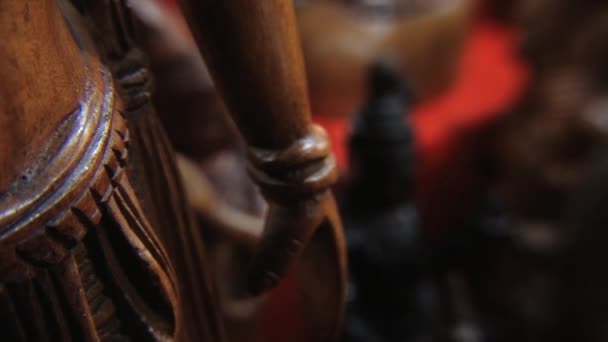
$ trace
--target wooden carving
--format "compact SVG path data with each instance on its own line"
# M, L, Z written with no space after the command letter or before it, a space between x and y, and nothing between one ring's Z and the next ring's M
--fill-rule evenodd
M115 91L112 75L97 56L79 16L68 3L41 0L34 3L11 3L4 15L3 23L11 23L25 32L31 30L34 43L23 42L25 36L17 32L13 35L13 42L21 41L26 45L52 40L58 49L44 52L49 55L50 64L24 66L23 70L39 71L43 74L53 67L54 55L66 59L57 65L65 63L76 71L72 76L66 68L55 69L55 80L61 83L72 78L73 82L60 89L53 89L52 79L41 79L39 86L28 84L39 89L42 101L54 100L53 90L65 97L59 104L71 102L72 110L62 113L63 106L47 102L47 108L34 108L33 117L49 110L58 110L49 116L58 119L55 129L40 140L31 135L34 143L28 146L34 153L16 179L9 176L0 198L0 273L3 327L12 340L80 340L125 339L168 340L176 333L179 309L176 278L169 258L143 210L127 175L129 151L132 133L125 121L122 100ZM10 115L9 108L28 104L22 97L12 97L3 105L3 116ZM25 56L16 45L8 45L3 53L14 56L16 61ZM22 78L21 68L3 70L17 78ZM31 23L48 23L48 28Z
M416 99L428 99L438 94L449 85L455 73L455 63L458 59L472 9L472 1L466 0L417 1L405 0L305 0L297 3L296 11L306 65L313 114L327 116L350 116L363 104L367 88L366 77L368 68L380 58L390 57L396 61L400 75L409 79Z
M253 262L248 285L250 291L255 294L262 292L275 285L290 264L301 252L326 215L323 203L332 200L328 188L336 179L335 160L330 152L327 136L321 128L311 124L304 73L303 62L295 29L295 19L292 5L287 1L268 1L262 2L236 1L223 3L199 1L183 1L200 46L217 84L233 114L235 120L249 145L250 172L270 204L267 226L260 250ZM274 132L267 135L264 131Z
M137 46L135 32L135 20L127 9L124 1L104 1L91 3L83 8L104 59L115 75L117 88L125 103L124 112L134 133L131 148L132 163L130 164L129 175L136 187L137 195L147 207L147 212L175 267L181 294L187 298L181 300L182 315L180 319L183 329L177 333L177 337L189 340L223 340L223 334L212 289L212 281L206 264L205 248L200 230L197 229L181 186L180 178L175 165L174 155L151 101L152 85L151 77L145 56Z
M137 47L139 24L125 1L37 0L2 4L0 30L8 35L0 53L0 58L9 62L0 68L2 78L13 82L14 87L4 87L0 107L0 142L0 323L10 340L44 341L49 340L138 340L224 341L225 334L214 288L214 274L207 263L206 244L190 210L175 162L175 157L152 102L153 84L145 53ZM255 4L217 5L211 1L196 3L197 9L207 6L209 19L215 13L224 18L206 24L233 30L234 40L225 42L219 32L206 32L206 44L210 58L214 74L250 147L251 174L261 187L271 206L264 233L259 246L249 272L230 284L245 298L254 298L272 287L299 255L310 259L298 267L323 273L330 283L305 282L306 294L330 303L322 309L318 300L307 308L319 313L315 339L326 340L338 335L345 290L345 256L340 223L328 188L335 179L335 163L322 129L311 125L301 58L289 1L278 1ZM329 256L333 263L319 263L318 255ZM253 31L263 43L250 45ZM252 11L244 11L236 5L251 6Z

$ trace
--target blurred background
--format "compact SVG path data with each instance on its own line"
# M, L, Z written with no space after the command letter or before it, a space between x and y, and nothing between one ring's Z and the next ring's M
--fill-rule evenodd
M343 341L608 341L606 291L604 231L608 193L606 149L608 68L604 66L608 51L608 5L599 1L489 0L295 0L295 6L305 60L314 120L328 131L342 177L335 189L347 235L350 275ZM221 284L232 277L229 264L247 258L240 245L259 233L265 205L246 174L244 147L213 84L174 0L131 1L144 27L144 41L156 79L157 107L179 156L179 167L202 226L221 227L207 232L218 277L219 300L233 341L314 341L315 319L310 313L324 304L307 301L301 278L291 274L263 302L240 303Z

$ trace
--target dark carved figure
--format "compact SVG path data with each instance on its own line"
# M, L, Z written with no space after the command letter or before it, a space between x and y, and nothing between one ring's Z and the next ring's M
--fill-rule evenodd
M430 262L423 242L415 206L413 202L413 175L415 160L412 131L404 119L404 114L408 108L409 95L405 86L390 64L385 62L373 66L370 76L370 95L363 109L356 117L350 142L352 176L344 190L341 206L346 228L348 252L350 265L349 298L344 341L431 341L434 293L430 283Z

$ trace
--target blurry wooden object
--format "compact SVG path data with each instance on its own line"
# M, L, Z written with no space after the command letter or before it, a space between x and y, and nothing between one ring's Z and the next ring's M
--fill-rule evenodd
M224 201L238 209L253 215L261 213L261 200L246 172L245 151L244 143L229 115L220 96L214 86L204 62L181 14L157 2L140 0L131 2L133 9L139 20L141 33L140 38L143 47L150 59L150 67L155 76L156 92L153 99L169 138L177 151L196 165L210 182L211 188ZM185 181L189 183L189 178L185 176Z
M208 75L205 64L189 34L181 25L181 18L154 2L133 1L133 8L142 22L142 40L151 60L151 65L156 77L158 94L155 99L161 118L168 128L168 135L182 155L178 160L178 166L185 179L186 188L206 239L207 254L218 291L219 305L229 338L236 341L250 339L260 312L266 305L264 298L246 298L235 287L242 278L240 275L262 233L264 206L246 174L245 147L232 122L227 119L227 112ZM326 312L324 299L314 294L316 288L306 285L313 283L320 284L331 283L337 280L335 266L341 255L335 252L336 246L330 244L322 248L308 248L297 268L296 296L308 299L305 319L314 326L335 322L337 317L328 311L329 321L318 312ZM324 287L332 300L342 300L331 293L340 287ZM330 266L327 271L317 266L321 264ZM179 109L180 116L175 116L175 109Z
M330 116L349 116L362 105L366 92L366 72L373 62L382 57L387 57L395 60L402 75L409 78L415 99L425 99L437 94L449 84L459 57L459 53L472 11L473 3L468 0L442 1L409 1L405 0L375 1L344 1L311 0L298 2L297 11L298 21L306 64L313 114Z
M0 56L8 65L0 69L2 78L12 85L8 87L2 87L1 105L4 112L9 112L15 116L5 115L0 116L0 178L0 189L7 189L9 183L20 176L23 171L28 168L36 157L37 148L50 139L55 128L78 104L78 100L84 90L72 85L84 83L85 77L82 68L73 70L71 61L79 59L80 53L75 43L60 46L52 41L63 41L72 39L65 25L61 25L61 13L55 8L50 11L36 9L30 13L26 20L13 18L17 13L24 13L30 6L24 3L20 4L14 3L2 12L2 32L11 32L12 27L16 28L14 34L8 35ZM39 26L25 25L31 21L37 21ZM41 35L40 31L47 32L48 37ZM39 55L49 55L41 61ZM46 110L53 107L57 110Z
M176 150L195 160L203 160L221 151L235 148L241 139L229 117L222 100L214 86L206 66L199 52L188 28L180 12L156 1L136 0L131 5L140 25L140 34L138 38L150 61L150 66L155 78L155 95L153 99L162 122L172 143Z
M298 265L302 274L321 273L325 276L302 279L307 295L318 299L302 301L322 306L307 309L317 314L313 332L317 340L326 340L338 334L345 292L346 263L343 238L333 199L327 189L336 179L335 161L331 155L327 138L322 129L311 124L304 67L295 25L295 15L290 1L273 0L261 2L242 1L220 2L183 1L183 7L214 80L248 145L249 171L269 205L264 231L254 253L251 265L242 276L250 293L260 294L273 287L302 253L304 262Z

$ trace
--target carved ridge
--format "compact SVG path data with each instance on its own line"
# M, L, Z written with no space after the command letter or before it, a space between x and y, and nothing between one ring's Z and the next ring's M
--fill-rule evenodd
M74 220L70 220L72 210L80 210L93 218L100 217L98 209L87 200L86 192L89 185L93 180L97 166L101 164L109 141L106 136L112 124L112 113L114 105L111 77L101 66L97 60L92 60L88 72L85 97L78 109L69 116L46 148L42 149L41 154L52 154L51 159L43 159L47 164L35 164L30 170L31 177L26 180L22 178L16 180L0 198L0 234L3 256L0 266L0 281L12 279L15 274L10 270L16 262L28 269L26 265L33 262L42 265L56 264L64 259L68 252L69 240L79 240L85 233ZM65 232L57 227L64 220L69 223ZM102 70L92 74L91 70Z
M251 148L249 152L249 161L248 170L251 176L265 194L270 198L278 201L287 200L301 201L303 197L313 196L322 193L335 183L337 176L336 162L331 150L327 135L323 128L317 125L312 125L309 134L298 140L286 148L279 150L269 150L257 148Z
M104 82L89 85L91 90L79 109L70 115L61 129L69 130L61 141L64 145L50 151L56 151L48 164L39 166L44 172L56 171L48 177L42 173L32 172L30 198L34 199L24 207L9 195L0 198L0 238L0 284L29 282L38 277L45 268L64 268L72 259L76 264L73 276L79 277L80 281L66 287L61 291L74 291L80 284L85 297L70 303L91 314L92 323L85 319L85 335L120 337L120 325L112 300L104 294L104 287L95 274L88 257L79 250L84 250L83 240L88 234L99 235L98 229L106 229L102 221L104 217L115 222L125 223L121 228L123 237L140 261L146 276L153 281L159 292L171 308L176 308L174 276L169 260L137 202L130 199L130 185L125 173L128 155L129 133L124 117L114 106L114 91L109 73L100 66L98 70L102 70L94 81ZM150 317L159 323L164 319L153 312L141 301L131 304L131 313L144 322ZM174 332L173 318L169 317L169 324L161 324L159 331L148 332L154 340L164 340ZM117 285L122 290L125 286L131 293L128 298L139 298L137 284L131 285L128 279ZM121 207L113 214L108 210L111 201L115 207L125 206L126 214ZM13 187L18 190L23 190L23 180L19 179ZM131 217L122 222L116 215ZM51 184L41 184L49 178Z

